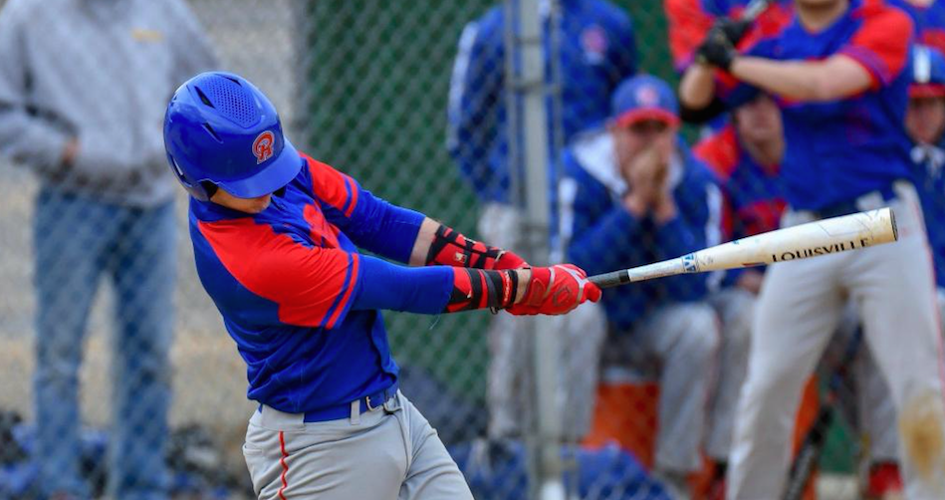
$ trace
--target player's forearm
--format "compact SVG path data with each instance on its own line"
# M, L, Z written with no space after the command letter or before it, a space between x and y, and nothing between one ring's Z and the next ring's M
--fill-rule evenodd
M439 223L428 217L422 221L409 261L409 266L422 266L426 265L426 259L435 236Z
M680 102L684 107L697 110L707 107L712 101L715 95L716 86L712 67L705 64L695 63L690 66L684 74L679 87L679 92Z
M490 270L495 269L512 269L527 266L525 262L512 252L490 246L468 238L451 228L445 226L434 220L427 218L421 223L409 262L411 266L439 265L474 268Z
M849 58L836 56L824 61L778 61L755 57L735 57L729 71L738 79L753 85L765 91L788 99L812 102L835 100L860 92L868 88L871 82L868 73Z

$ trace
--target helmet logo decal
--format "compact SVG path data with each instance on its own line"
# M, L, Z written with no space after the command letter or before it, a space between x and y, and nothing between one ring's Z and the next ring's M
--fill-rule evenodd
M266 130L259 134L254 141L252 145L252 151L257 160L257 164L260 164L273 156L273 148L275 141L274 134L270 131Z

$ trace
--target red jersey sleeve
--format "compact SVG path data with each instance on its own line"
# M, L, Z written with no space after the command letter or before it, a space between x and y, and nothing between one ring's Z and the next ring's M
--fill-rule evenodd
M869 0L852 15L862 18L862 23L849 42L837 52L851 58L863 66L869 73L872 78L874 90L888 85L897 77L907 64L914 31L913 23L907 14L897 9Z
M302 155L306 162L312 181L313 194L319 199L338 210L346 217L351 217L359 201L359 190L355 181L349 176L340 172L327 164L315 160L308 156Z
M664 0L664 8L668 23L669 46L676 69L681 71L690 63L696 49L701 43L714 22L714 17L703 10L699 0Z
M278 304L278 314L280 322L299 326L331 328L340 322L350 307L359 276L359 255L338 249L305 246L285 234L278 234L268 225L255 223L251 217L213 222L199 222L199 229L227 271L242 285L254 294Z

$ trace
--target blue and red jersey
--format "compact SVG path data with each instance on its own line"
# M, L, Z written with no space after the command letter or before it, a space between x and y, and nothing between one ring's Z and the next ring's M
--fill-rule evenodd
M693 149L693 154L713 171L721 187L724 199L722 222L723 234L726 240L732 240L778 229L781 215L786 205L779 175L780 165L760 165L743 149L733 125L727 126L699 142Z
M722 17L739 18L751 0L664 0L664 9L668 22L669 45L675 68L682 73L691 63L695 52L716 19ZM775 0L755 20L745 38L739 43L739 47L746 47L759 38L775 35L791 20L793 13L793 0Z
M301 413L332 408L387 389L397 380L398 366L394 363L379 308L433 314L443 311L453 290L453 270L442 266L408 268L358 253L358 246L395 261L408 263L424 215L391 205L361 188L352 178L323 163L301 155L302 170L261 214L251 215L191 198L189 220L199 278L221 313L227 329L248 367L249 398L286 412Z
M468 24L461 35L450 86L448 114L448 147L463 176L472 186L480 200L507 203L516 198L509 193L511 183L508 144L507 79L504 28L506 22L504 8L500 5ZM549 123L561 123L562 140L566 144L579 132L603 124L610 112L610 96L619 83L636 72L636 48L631 20L624 10L605 0L564 0L559 2L561 11L559 28L555 31L547 9L542 9L545 52L545 75L560 86L560 108L549 101ZM549 171L549 187L553 200L556 187L555 168ZM549 130L549 146L555 146L553 134ZM551 54L558 54L557 66L552 64ZM550 45L556 38L558 47Z
M893 181L909 177L909 153L911 145L903 126L911 74L910 50L913 38L913 24L908 15L877 0L851 0L849 10L831 25L817 33L811 33L801 25L796 16L778 35L762 39L746 51L748 55L780 60L821 60L840 53L862 65L872 78L872 86L860 94L838 100L825 102L796 102L774 96L781 110L787 147L781 171L787 200L794 209L819 210L851 201L861 195L875 190L888 191ZM720 82L720 96L732 109L756 96L757 88L723 78Z
M905 0L889 0L890 5L897 7L908 13L914 22L916 35L916 42L932 47L945 53L945 3L935 0L925 6Z

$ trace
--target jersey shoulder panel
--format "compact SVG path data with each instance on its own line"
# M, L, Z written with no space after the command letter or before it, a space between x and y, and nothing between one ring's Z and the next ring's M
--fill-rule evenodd
M313 195L323 202L340 211L346 217L350 217L356 207L359 195L357 185L351 177L338 171L329 165L303 154L312 185Z
M197 221L197 227L229 274L251 293L279 304L279 320L291 325L331 328L347 308L357 281L359 256L342 250L303 246L286 234L277 234L270 225L257 223L251 217L210 222Z
M704 162L713 173L721 180L726 180L730 178L737 167L740 159L739 148L734 126L728 125L719 131L696 144L693 149L693 155L698 159Z
M879 83L888 84L895 79L907 64L911 45L914 37L914 23L908 14L897 8L888 5L878 0L864 0L861 5L855 8L850 14L851 18L860 24L847 45L840 52L863 65Z

